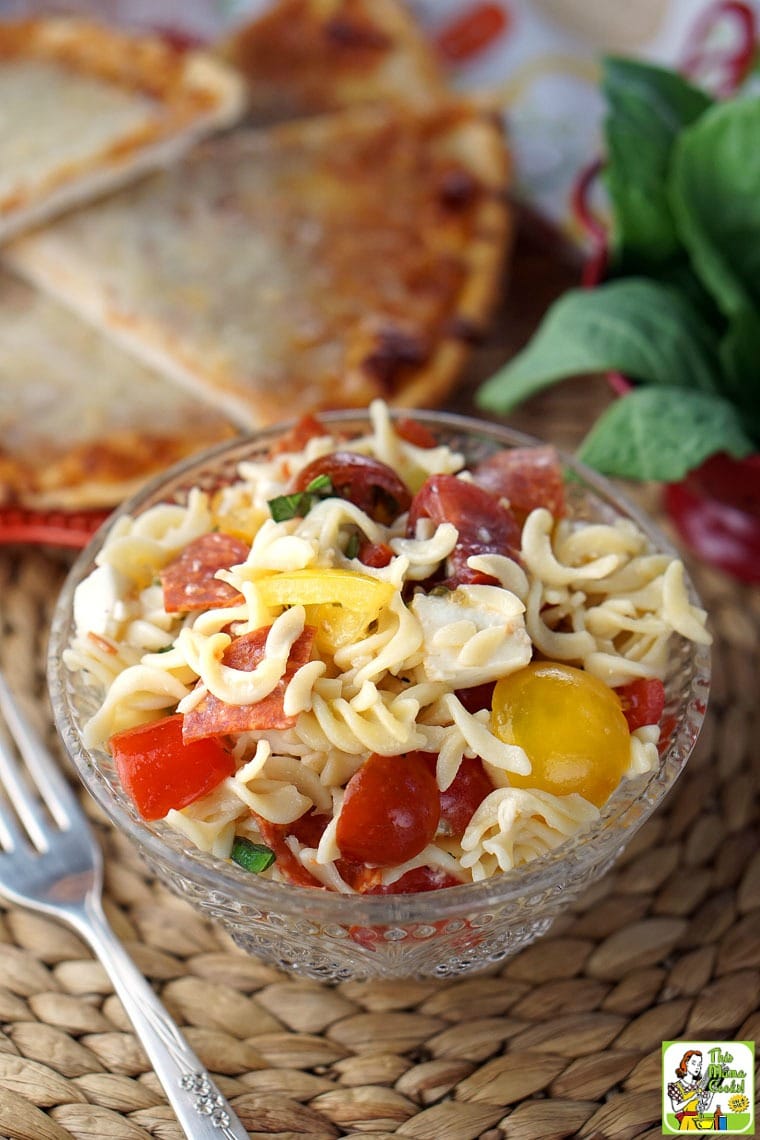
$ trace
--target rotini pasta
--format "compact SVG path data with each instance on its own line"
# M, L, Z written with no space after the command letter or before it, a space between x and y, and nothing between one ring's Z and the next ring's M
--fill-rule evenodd
M706 642L705 613L690 602L681 563L649 549L645 536L627 519L601 523L551 515L527 449L521 457L533 497L521 506L522 528L511 511L512 487L486 489L454 450L405 440L383 402L370 408L371 431L350 441L315 432L300 449L240 464L236 481L212 494L191 490L186 505L164 504L117 522L75 600L76 635L65 655L69 669L86 672L103 697L85 732L87 744L109 746L121 773L142 747L160 757L162 734L181 717L183 747L214 748L215 776L210 786L201 760L176 764L159 817L203 851L232 860L242 839L267 844L277 857L267 876L343 892L430 889L486 878L539 857L594 821L611 783L640 776L657 766L663 687L673 636ZM547 711L541 671L530 674L539 697L504 707L505 679L527 676L537 663L547 664L556 685L572 682L576 715ZM620 741L617 774L601 784L574 720L596 719ZM318 460L321 475L310 482L307 469ZM562 766L569 755L577 773L569 777ZM536 753L535 737L546 742L546 756ZM130 785L141 808L139 781Z

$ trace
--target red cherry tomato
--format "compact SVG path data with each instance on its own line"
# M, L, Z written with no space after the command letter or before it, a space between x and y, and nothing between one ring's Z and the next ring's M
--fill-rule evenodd
M652 678L639 678L615 690L621 702L623 712L630 732L644 726L658 724L663 713L665 702L665 690L662 681Z
M439 829L447 836L458 838L462 836L473 814L488 794L494 790L494 786L484 769L481 759L464 757L461 762L455 778L449 787L440 793L440 814ZM427 763L431 773L435 776L437 757L429 753L418 753Z
M464 757L461 763L455 779L446 791L440 793L441 807L441 823L445 823L448 835L458 838L462 836L475 811L486 797L494 790L494 785L486 773L480 759Z
M312 849L317 847L327 826L330 821L330 817L322 813L317 813L313 808L286 827L286 833L295 835L299 842Z
M484 709L491 709L495 682L485 682L479 685L456 691L455 695L468 712L473 714Z
M438 786L425 761L416 752L392 757L372 754L348 783L337 824L336 841L342 855L347 859L379 866L390 866L400 864L417 855L431 842L437 829L440 810Z
M163 818L171 809L179 810L212 791L224 778L233 774L235 769L233 757L215 737L184 743L182 735L182 714L176 714L123 731L111 737L109 745L122 786L146 821Z
M520 546L520 528L514 516L487 490L452 475L440 474L429 477L415 496L410 506L407 533L413 537L417 523L420 518L429 517L437 524L450 521L458 530L458 541L449 559L452 582L492 582L493 578L468 568L467 559L474 555L493 553L517 558Z
M388 565L391 561L393 557L393 551L387 544L381 543L372 543L368 541L361 542L358 554L359 560L366 565L375 568L380 568Z
M513 513L523 521L532 510L539 507L546 507L556 519L565 514L565 491L563 474L559 456L555 448L547 445L543 447L507 449L495 453L477 465L473 471L473 478L477 484L496 496L507 499Z
M331 453L315 460L302 469L294 481L293 491L304 491L315 478L325 475L330 478L335 495L354 503L375 521L388 525L409 507L412 498L409 490L400 478L389 466L374 458L347 451Z

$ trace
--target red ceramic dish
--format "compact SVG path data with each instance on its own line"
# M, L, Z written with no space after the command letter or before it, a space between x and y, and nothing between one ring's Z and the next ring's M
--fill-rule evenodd
M81 549L85 547L110 512L103 510L70 511L54 510L42 511L13 506L0 508L0 544L50 545Z
M680 482L666 485L663 491L664 507L678 534L688 548L704 561L747 583L760 584L760 454L756 453L744 459L736 459L723 452L712 456ZM590 289L604 281L609 259L608 229L591 207L590 197L603 164L598 159L581 172L574 189L572 207L576 219L589 240L590 251L584 265L582 284ZM618 373L609 373L608 382L616 395L622 395L632 387L632 381Z

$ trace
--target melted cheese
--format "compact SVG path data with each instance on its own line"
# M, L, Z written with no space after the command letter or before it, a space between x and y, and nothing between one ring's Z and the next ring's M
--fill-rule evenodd
M419 118L366 109L255 132L238 132L197 149L181 164L13 244L6 253L18 270L109 331L175 379L196 388L248 427L279 420L286 414L327 406L364 406L379 393L401 403L431 401L452 379L465 351L455 324L466 313L483 317L500 269L506 213L494 192L502 186L504 151L494 124L466 108L448 108L438 116ZM490 217L486 251L477 243ZM446 195L463 195L452 205Z
M31 505L77 506L116 505L133 486L179 457L233 434L233 428L224 417L135 360L56 303L6 275L0 273L0 500L17 498Z
M0 204L56 179L63 159L67 164L85 163L95 158L121 138L143 129L161 117L160 106L139 93L121 89L96 77L78 73L53 62L38 60L9 61L0 64Z

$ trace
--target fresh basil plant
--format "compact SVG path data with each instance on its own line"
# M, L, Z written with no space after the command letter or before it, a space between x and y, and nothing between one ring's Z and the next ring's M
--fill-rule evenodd
M578 450L580 459L606 474L636 479L677 481L711 455L723 451L739 459L760 449L760 97L736 97L719 104L672 71L637 61L610 57L604 60L602 86L606 101L604 177L611 202L610 266L607 281L595 289L571 289L550 307L528 346L478 390L477 400L481 408L502 414L545 387L572 376L602 371L623 372L633 388L601 415Z

